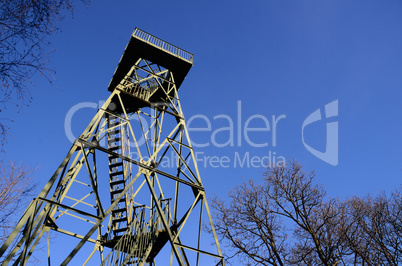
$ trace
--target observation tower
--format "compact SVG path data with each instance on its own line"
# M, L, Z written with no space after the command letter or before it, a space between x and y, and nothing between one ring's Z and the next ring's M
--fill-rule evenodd
M148 33L135 28L107 88L112 93L83 132L75 141L62 162L38 196L29 205L15 228L0 249L2 265L25 265L36 257L35 252L45 253L40 259L50 265L224 265L223 257L215 231L206 197L180 103L178 91L193 64L193 55ZM204 231L211 231L213 238L208 234Z

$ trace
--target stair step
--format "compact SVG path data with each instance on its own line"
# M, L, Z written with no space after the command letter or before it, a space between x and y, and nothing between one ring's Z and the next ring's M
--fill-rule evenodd
M110 182L110 185L111 187L115 185L124 184L125 182L125 181L123 178L122 180L118 180L116 181Z
M117 171L119 172L114 172L109 174L111 178L112 177L119 175L123 175L124 173L124 171Z
M112 210L112 214L126 212L126 208L122 208L120 209L116 209Z
M114 234L117 234L118 233L127 231L127 228L123 228L119 229L113 230Z
M121 198L118 202L119 203L127 201L126 200L126 198L125 197ZM112 203L115 201L111 200L111 204Z
M119 158L119 155L110 155L109 153L109 161L110 161L114 159Z
M123 166L123 162L117 162L119 163L109 164L109 169L116 167Z
M114 135L120 133L121 129L120 131L120 128L117 127L115 128L110 131L109 132L109 136L112 135Z
M127 222L127 217L122 217L124 218L113 219L112 222L113 223Z
M108 150L111 151L115 151L122 148L120 147L122 146L117 146L113 147L109 147Z
M122 193L121 192L125 189L121 189L119 190L112 191L110 192L111 196L112 196L116 194Z
M118 132L112 131L108 133L108 136L107 140L110 141L111 141L117 138L121 138L121 134Z
M109 138L108 141L109 143L113 143L121 140L121 137L117 137L115 138Z

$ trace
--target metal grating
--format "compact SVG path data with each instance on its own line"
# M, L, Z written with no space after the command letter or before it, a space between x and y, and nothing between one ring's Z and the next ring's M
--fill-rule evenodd
M167 42L148 33L137 28L136 28L133 33L133 37L135 37L145 42L158 48L179 58L192 64L193 64L193 54L190 53Z

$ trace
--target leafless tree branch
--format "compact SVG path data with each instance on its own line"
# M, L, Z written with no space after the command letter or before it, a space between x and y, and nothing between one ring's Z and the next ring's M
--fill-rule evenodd
M229 261L236 257L247 263L253 263L257 265L399 265L402 261L401 250L402 238L401 223L402 215L402 195L400 191L395 191L388 199L384 193L374 198L369 196L362 198L355 197L351 199L343 200L329 198L322 186L314 183L314 173L305 173L297 162L291 161L285 166L267 168L262 184L257 184L253 181L246 182L230 191L228 202L216 197L212 200L213 213L218 235L231 254L226 254Z

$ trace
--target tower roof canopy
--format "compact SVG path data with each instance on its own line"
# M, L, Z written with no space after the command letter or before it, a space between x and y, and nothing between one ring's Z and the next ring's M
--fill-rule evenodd
M136 28L132 34L108 87L108 91L113 91L120 82L130 70L131 68L140 58L145 59L161 66L171 71L175 79L176 87L178 89L192 66L193 62L193 54L190 53L162 40L148 33Z

